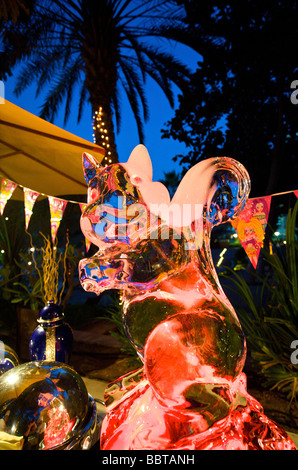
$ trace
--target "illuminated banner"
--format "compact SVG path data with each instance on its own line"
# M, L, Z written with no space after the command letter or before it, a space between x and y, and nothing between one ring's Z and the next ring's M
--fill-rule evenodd
M23 189L24 191L24 200L25 220L25 225L27 231L28 227L32 213L33 213L33 208L34 204L40 193L24 187Z
M48 196L51 218L51 234L53 243L54 243L57 232L64 213L67 203L67 201L62 199L57 198L50 196Z
M1 183L0 198L0 214L3 215L3 213L5 206L7 202L10 198L13 192L17 186L17 184L5 178L3 178Z
M235 221L232 222L232 225L236 231L239 239L254 268L258 267L257 266L259 255L263 242L269 214L271 201L271 195L259 198L249 199L246 204L243 210Z

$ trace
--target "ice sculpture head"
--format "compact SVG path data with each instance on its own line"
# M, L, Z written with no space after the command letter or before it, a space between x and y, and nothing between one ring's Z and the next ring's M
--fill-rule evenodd
M157 230L161 231L166 227L172 230L177 240L182 238L192 242L199 237L194 229L201 228L207 224L210 229L215 225L230 220L241 211L248 195L250 182L246 171L243 166L234 160L225 157L209 159L202 161L189 170L182 180L172 200L166 187L162 183L152 181L152 164L148 153L144 145L139 145L134 150L125 164L116 164L109 166L102 166L88 153L83 154L83 165L85 178L88 185L88 205L82 216L81 223L81 228L87 239L96 245L104 252L112 247L115 255L117 245L120 252L128 249L126 245L133 246L141 240L158 238Z

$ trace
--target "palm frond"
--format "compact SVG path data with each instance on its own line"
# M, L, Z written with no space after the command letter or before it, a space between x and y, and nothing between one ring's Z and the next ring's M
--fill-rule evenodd
M59 109L59 107L62 103L66 96L66 102L64 120L68 119L70 108L70 104L72 97L72 91L74 84L80 76L81 71L79 65L79 57L75 60L67 66L54 82L54 85L50 88L43 105L41 111L40 115L43 119L47 119L52 123L55 118Z
M18 96L29 86L31 85L33 79L37 80L36 96L38 96L45 84L50 82L53 76L56 72L60 70L61 65L61 61L65 59L65 52L64 48L58 48L45 54L42 53L31 61L22 67L17 79L14 91L14 93Z
M80 92L78 100L78 120L81 116L84 103L89 103L93 109L99 106L105 106L107 115L114 111L118 130L121 116L119 88L118 84L122 84L136 119L140 141L144 140L143 122L148 119L150 106L147 101L144 85L147 77L153 79L162 90L173 108L174 104L173 83L182 90L188 83L189 69L171 53L156 46L156 38L162 38L166 41L180 41L186 44L188 40L184 22L185 14L182 6L173 1L145 0L139 3L132 0L104 0L97 2L90 0L71 0L67 2L60 0L36 0L33 11L26 25L9 25L2 32L4 47L4 57L8 59L9 67L24 61L25 65L21 71L15 89L16 94L21 94L33 81L37 83L36 93L37 97L45 87L49 87L45 102L41 109L41 117L53 121L65 99L64 117L66 121L70 113L75 87L79 86ZM83 93L82 85L87 88Z
M143 125L141 117L140 109L137 95L136 91L132 85L131 81L126 81L123 77L123 80L121 77L121 83L129 101L130 105L135 117L140 143L144 143L144 132Z
M147 56L147 71L150 64L156 68L162 77L174 83L181 89L188 85L190 72L189 68L186 66L179 60L174 57L170 54L162 51L157 51L154 47L149 45L139 44L140 49L142 50L143 54Z
M144 118L145 121L148 120L149 114L149 109L145 93L144 87L141 81L137 70L134 66L134 64L130 62L130 58L122 56L119 61L119 65L121 68L126 80L126 82L131 84L131 89L135 88L139 96L142 105Z
M73 64L66 70L66 74L62 77L62 80L66 79L67 81L66 101L65 108L64 120L64 124L66 124L70 114L70 108L73 96L73 94L75 86L79 81L81 77L81 61L80 57L77 57Z
M83 111L83 109L86 103L87 99L88 92L85 81L83 82L81 86L80 95L79 105L78 110L77 123L79 123L82 117Z

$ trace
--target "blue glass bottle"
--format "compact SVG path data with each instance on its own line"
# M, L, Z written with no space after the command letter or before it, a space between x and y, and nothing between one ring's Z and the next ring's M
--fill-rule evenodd
M29 350L31 361L42 360L56 361L68 364L70 359L73 343L73 334L69 325L64 322L64 315L60 306L51 301L49 301L45 307L41 310L39 319L37 320L39 324L31 336L29 344Z

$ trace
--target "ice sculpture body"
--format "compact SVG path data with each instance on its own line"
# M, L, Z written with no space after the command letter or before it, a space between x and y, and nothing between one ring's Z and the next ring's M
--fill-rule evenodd
M107 413L102 426L101 449L295 449L294 445L282 429L264 415L260 404L246 392L246 377L242 371L246 356L246 345L244 336L236 314L221 287L213 264L210 249L210 237L212 228L237 216L245 205L250 189L250 180L245 168L237 161L224 157L209 159L196 164L184 177L171 201L167 189L160 183L152 182L152 166L147 150L141 145L135 148L127 163L102 167L91 155L83 154L84 175L88 184L88 204L81 217L81 227L85 237L100 248L94 257L81 260L79 268L81 283L84 289L98 294L107 289L121 289L123 293L123 320L126 333L143 361L144 367L110 384L105 393Z

